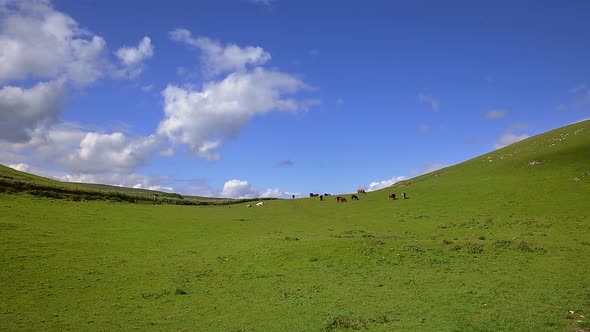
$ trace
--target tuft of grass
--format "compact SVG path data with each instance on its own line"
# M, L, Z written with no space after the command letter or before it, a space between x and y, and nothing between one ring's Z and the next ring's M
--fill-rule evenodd
M498 240L494 242L493 245L494 248L508 248L512 246L512 241L510 240Z
M415 244L406 244L403 246L403 250L405 251L412 252L416 252L421 253L419 252L424 252L424 249L421 247Z
M481 254L484 252L484 248L482 245L474 243L468 243L464 245L465 251L471 254Z
M184 289L180 288L176 288L174 292L175 295L184 295L188 294Z

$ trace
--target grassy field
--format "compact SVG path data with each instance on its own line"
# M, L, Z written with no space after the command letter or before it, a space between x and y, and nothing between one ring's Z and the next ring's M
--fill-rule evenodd
M360 196L360 200L337 204L334 197L321 201L316 198L268 201L264 207L245 208L245 204L221 206L190 206L133 204L101 200L77 202L23 194L0 194L0 330L70 330L330 331L367 329L381 331L574 331L590 327L590 121L586 121L543 134L448 168L413 179L410 186L401 185ZM410 198L390 201L387 194L406 192Z

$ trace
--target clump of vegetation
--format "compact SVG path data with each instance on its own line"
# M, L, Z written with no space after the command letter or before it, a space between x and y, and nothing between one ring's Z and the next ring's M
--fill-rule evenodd
M493 245L494 248L508 248L512 245L512 241L510 240L498 240L494 242Z
M366 319L358 318L354 318L339 316L329 316L324 323L324 331L332 331L336 329L346 329L359 330L368 328L368 322Z
M406 244L403 246L403 250L410 252L424 252L424 249L421 247L417 245L413 244Z
M525 241L521 240L516 242L511 240L498 240L493 243L494 248L503 249L511 249L523 252L534 252L543 253L547 251L543 248L538 246L534 246Z
M176 288L174 294L177 295L184 295L188 294L184 289L180 288Z
M338 316L328 316L324 323L324 331L331 331L337 329L348 329L355 330L368 329L370 324L386 324L390 322L390 320L387 316L382 314L375 317L369 319L357 317L356 318L348 317L342 315Z
M484 252L484 248L482 245L474 243L466 243L464 247L466 251L467 252L471 254L480 254Z

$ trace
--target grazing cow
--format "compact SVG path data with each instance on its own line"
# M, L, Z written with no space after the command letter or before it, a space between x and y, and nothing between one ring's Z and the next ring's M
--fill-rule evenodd
M249 204L245 207L249 208L253 205Z
M331 194L327 193L325 193L324 196L331 196Z
M256 206L263 206L264 205L264 201L263 201L256 203Z
M390 195L389 193L389 198L392 200L396 200L396 194L395 193L391 193Z
M321 202L322 201L323 201L324 196L322 195L319 196Z
M295 199L295 195L292 195L292 199Z
M364 189L360 188L358 189L357 190L357 194L366 194L366 191Z
M347 202L346 198L338 196L336 199L337 199L337 202L342 203Z
M319 197L319 194L310 193L310 196L308 197Z
M409 198L405 192L404 193L403 191L402 196L404 199L409 199Z
M356 195L352 195L351 198L351 200L359 200L358 196Z

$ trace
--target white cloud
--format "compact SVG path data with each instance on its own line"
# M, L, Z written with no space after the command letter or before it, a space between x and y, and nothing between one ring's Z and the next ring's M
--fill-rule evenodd
M256 115L274 111L294 111L305 107L293 99L283 99L282 95L288 93L294 93L306 86L297 78L284 73L266 70L262 68L256 68L250 72L238 72L230 74L223 81L207 83L201 91L169 85L163 92L165 117L159 124L158 133L176 144L186 144L192 153L213 160L217 159L221 156L215 150L220 147L224 140L235 138L248 120Z
M31 132L32 137L29 142L10 145L14 150L28 153L32 158L40 163L57 165L64 168L68 173L83 174L115 173L130 174L138 168L147 164L152 156L157 154L162 147L160 139L153 135L149 136L129 137L119 132L109 134L86 131L76 126L69 124L63 124L45 128L38 128Z
M367 191L373 191L389 187L401 181L407 180L408 178L404 176L399 176L389 179L381 181L371 182L368 187Z
M143 186L145 185L141 183L135 184L137 185L132 186L132 188L137 189L143 189L159 191L172 192L173 192L173 188L159 185L149 186Z
M104 71L105 63L102 56L106 44L103 38L92 34L80 28L77 22L70 17L53 9L49 1L37 0L25 1L5 0L0 3L0 64L0 82L30 78L53 79L63 77L79 85L85 85L93 82L101 76Z
M78 148L63 156L58 159L57 163L70 170L83 173L106 173L110 172L119 173L130 173L139 167L147 164L149 160L155 153L158 147L158 142L155 136L129 138L119 132L108 134L90 132L85 134L80 142Z
M29 140L31 136L31 131L41 125L48 125L56 122L65 103L66 95L63 82L59 81L45 82L39 83L29 89L25 89L14 86L6 86L0 89L0 140L5 140L11 142L24 142Z
M28 172L30 168L30 167L28 164L24 163L20 163L16 164L10 164L7 166L16 170L24 172Z
M507 110L490 110L492 111L488 111L485 115L485 118L490 120L494 120L504 118L507 116L508 112Z
M425 104L429 105L432 109L433 111L437 111L439 109L440 105L440 101L432 96L421 93L418 95L418 99L420 103L421 104Z
M168 177L148 176L132 173L134 174L120 174L116 173L104 174L85 174L81 173L77 174L66 174L48 173L44 175L65 182L90 183L103 184L129 188L144 189L170 192L174 192L174 188L166 184L168 181Z
M133 65L137 65L141 63L147 59L153 57L153 47L151 44L151 39L146 36L139 43L137 47L122 47L118 49L115 53L122 63L129 66Z
M154 86L153 84L149 84L149 85L142 86L141 89L143 92L147 92L146 93L151 91L152 89L153 91Z
M567 111L568 107L566 104L560 104L556 107L556 111L560 112L564 112Z
M263 64L271 59L271 55L260 47L247 46L245 47L240 47L234 44L229 44L223 45L218 41L210 39L206 37L193 38L191 32L185 29L177 29L169 33L171 39L198 48L201 52L201 59L205 67L206 74L214 75L226 72L239 71L244 71L249 66L254 66Z
M518 135L511 132L506 132L500 137L494 145L494 148L497 149L501 148L514 143L525 139L529 137L531 137L530 136L526 134L522 134Z
M236 198L254 198L263 197L286 198L290 198L292 193L287 193L275 188L273 189L258 189L249 184L247 181L234 179L228 181L224 184L223 188L220 194L221 197Z
M119 70L115 75L117 76L133 78L137 77L143 70L144 64L143 66L144 61L152 57L154 52L154 48L149 37L145 36L139 43L137 47L120 47L115 53L125 68Z
M228 181L224 184L223 189L220 195L224 197L237 198L252 198L257 197L258 191L253 188L247 181L243 181L234 179Z

